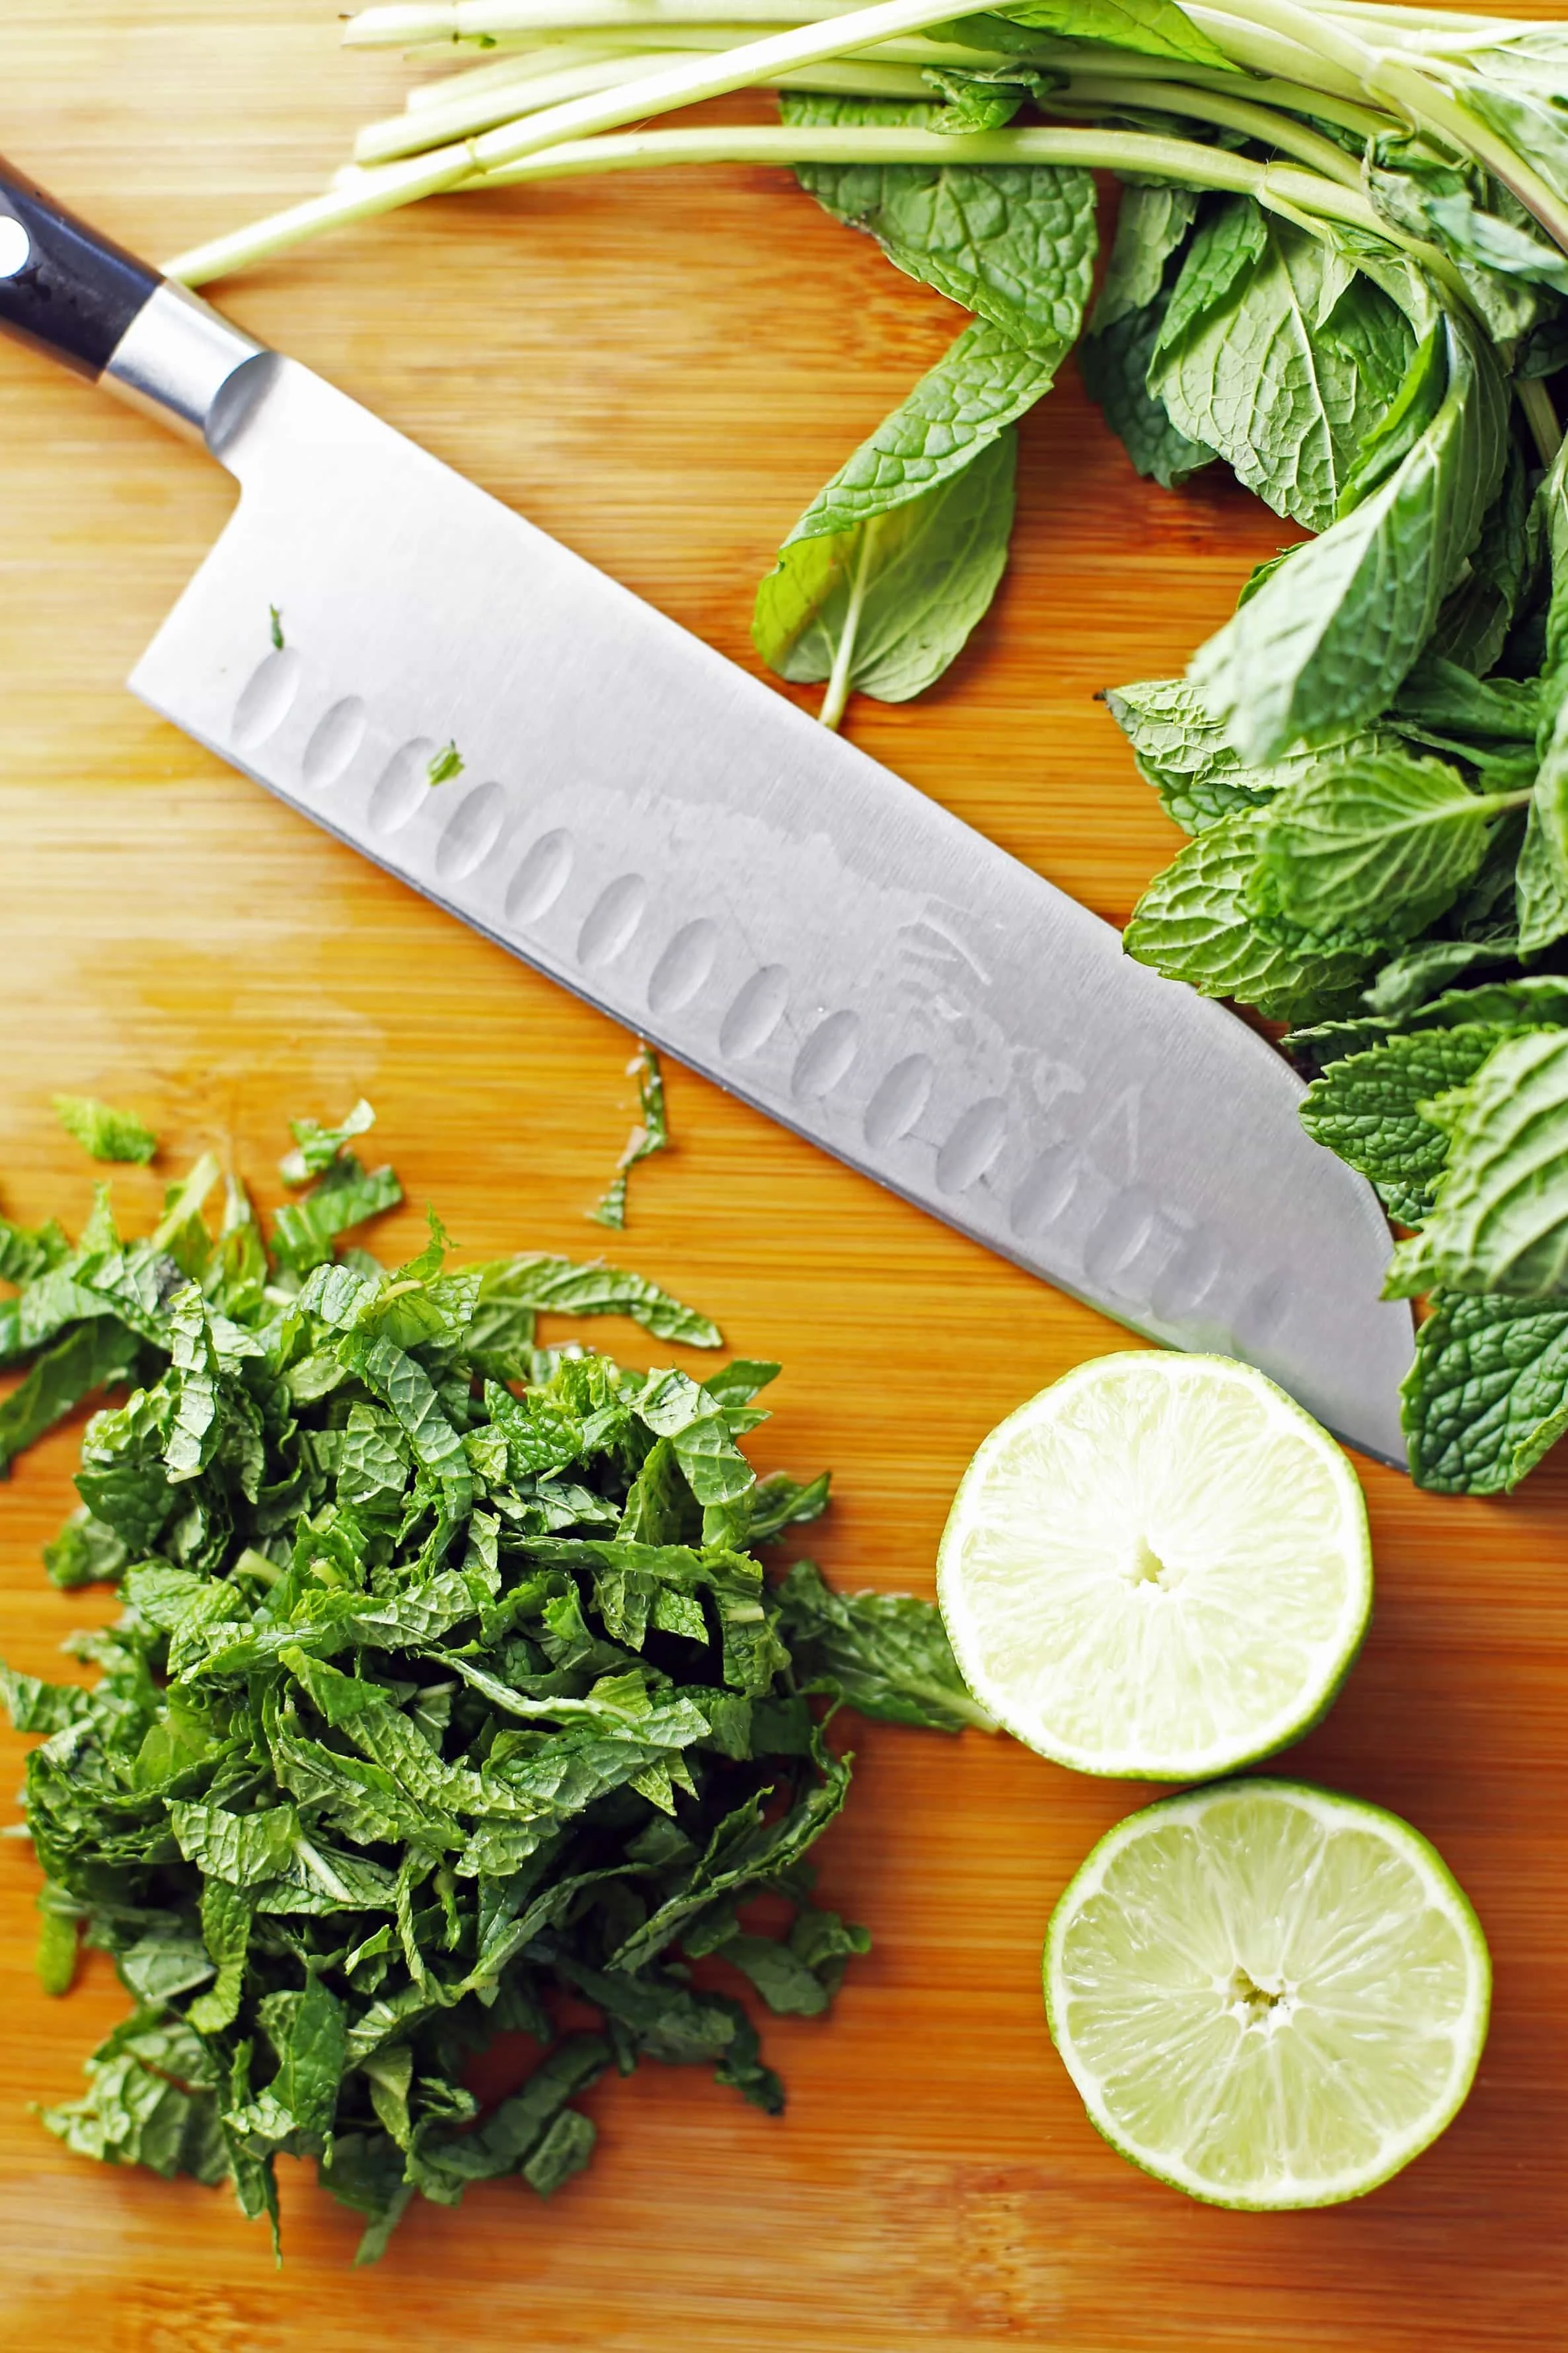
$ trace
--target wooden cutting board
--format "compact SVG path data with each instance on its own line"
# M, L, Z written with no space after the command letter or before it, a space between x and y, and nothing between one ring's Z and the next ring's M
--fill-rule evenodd
M854 1801L824 1849L825 1895L875 1934L828 2023L770 2023L791 2106L771 2122L699 2075L650 2068L591 2096L602 2138L594 2168L547 2209L513 2183L474 2189L460 2212L416 2208L377 2271L351 2272L355 2220L284 2167L285 2269L225 2197L70 2158L28 2112L79 2088L80 2058L125 2007L100 1957L65 2001L47 2002L30 1971L37 1873L24 1843L0 1844L0 2338L16 2353L340 2353L452 2346L629 2353L943 2353L1015 2344L1068 2353L1384 2353L1568 2345L1567 1461L1508 1503L1443 1502L1363 1465L1377 1546L1377 1621L1342 1698L1289 1767L1397 1808L1436 1841L1476 1901L1497 1957L1496 2021L1479 2085L1451 2133L1397 2181L1351 2209L1269 2219L1205 2210L1131 2170L1091 2131L1044 2031L1037 1954L1052 1901L1098 1835L1149 1792L1068 1776L1006 1742L864 1728ZM543 1245L590 1256L605 1238L584 1222L631 1124L626 1037L328 839L145 713L120 683L226 514L226 479L153 427L12 351L0 353L0 1206L18 1218L85 1212L93 1172L51 1123L51 1091L95 1092L143 1111L166 1141L159 1172L115 1177L126 1210L149 1213L164 1173L215 1142L272 1198L287 1117L373 1097L414 1208L432 1198L468 1250ZM956 314L820 214L782 173L725 169L431 206L312 249L228 289L230 309L744 664L753 584L805 500L956 331ZM737 1351L786 1362L759 1459L837 1477L817 1554L838 1579L928 1592L943 1510L971 1449L1005 1410L1121 1333L678 1071L668 1088L679 1151L641 1173L616 1256L714 1312ZM939 691L910 709L854 708L861 744L1117 922L1176 841L1093 695L1102 685L1177 670L1280 533L1274 517L1217 480L1173 497L1137 481L1071 372L1026 427L1015 560L992 620ZM358 122L402 102L398 64L340 55L327 0L3 0L4 146L67 197L154 258L315 189ZM48 1589L37 1554L69 1504L74 1432L26 1457L0 1501L0 1656L48 1674L65 1634L113 1605Z

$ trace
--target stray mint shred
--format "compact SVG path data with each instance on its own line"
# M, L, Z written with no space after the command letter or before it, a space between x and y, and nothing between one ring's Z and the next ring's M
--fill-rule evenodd
M641 1121L633 1130L608 1189L591 1216L593 1221L613 1230L625 1230L630 1171L641 1162L668 1148L669 1140L663 1077L659 1059L652 1048L643 1042L626 1072L637 1080Z
M158 1148L155 1135L136 1114L119 1110L95 1098L61 1094L53 1097L53 1107L61 1126L98 1161L144 1165L152 1160Z
M455 741L451 741L432 758L428 769L428 783L431 787L438 787L458 779L465 771L465 763L458 752Z
M209 1155L175 1187L151 1238L122 1238L103 1189L81 1234L0 1225L0 1359L25 1376L0 1409L0 1461L84 1400L111 1393L83 1429L77 1509L45 1557L56 1585L118 1584L122 1615L70 1645L98 1673L90 1689L0 1667L0 1693L16 1729L39 1738L28 1759L25 1821L44 1875L38 1972L48 1995L68 1992L80 1944L108 1950L135 2007L87 2062L87 2091L46 2113L45 2125L79 2155L229 2186L245 2213L278 2223L277 2158L313 2158L321 2185L363 2218L360 2261L377 2257L413 2198L455 2205L471 2182L510 2175L550 2197L589 2164L595 2126L576 2102L600 2077L643 2064L699 2065L770 2115L784 2101L746 1998L790 2017L825 2013L868 1934L815 1899L810 1850L846 1803L852 1768L826 1736L836 1707L947 1731L987 1721L966 1694L933 1604L880 1595L836 1596L808 1562L770 1580L755 1549L825 1510L827 1478L758 1477L742 1449L776 1364L637 1370L539 1331L542 1315L624 1314L658 1338L716 1352L718 1328L641 1276L536 1252L458 1266L434 1212L424 1248L394 1267L344 1239L403 1197L392 1169L366 1173L350 1147L373 1125L363 1103L335 1127L300 1119L284 1173L299 1191L265 1229L242 1183ZM486 2106L468 2086L472 2058L497 2035L531 2037L542 2053L521 2088Z
M269 610L269 633L272 645L275 650L281 651L285 649L286 641L281 613L278 606L270 606Z

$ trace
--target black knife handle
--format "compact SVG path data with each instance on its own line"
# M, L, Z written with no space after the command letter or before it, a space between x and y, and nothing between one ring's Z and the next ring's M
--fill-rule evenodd
M259 392L262 379L251 364L269 358L266 349L176 282L165 279L67 211L14 166L0 158L0 331L43 352L222 457L242 415L244 387Z
M102 375L126 333L149 303L162 282L158 274L70 214L0 156L0 330L48 353L79 375L95 380Z

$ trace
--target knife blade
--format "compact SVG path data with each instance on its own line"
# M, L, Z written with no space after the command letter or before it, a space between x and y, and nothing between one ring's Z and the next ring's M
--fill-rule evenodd
M240 484L238 510L132 678L153 708L311 819L522 959L730 1091L960 1230L1158 1342L1248 1358L1350 1442L1400 1461L1398 1388L1413 1352L1409 1308L1377 1297L1390 1235L1372 1188L1300 1129L1300 1083L1269 1045L1227 1011L1127 960L1113 928L312 374L248 338L0 166L0 323L204 442Z

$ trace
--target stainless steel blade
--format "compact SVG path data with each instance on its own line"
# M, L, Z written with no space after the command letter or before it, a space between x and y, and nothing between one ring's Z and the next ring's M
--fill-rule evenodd
M153 707L298 808L522 958L746 1100L982 1242L1157 1340L1250 1358L1349 1441L1399 1461L1398 1385L1413 1353L1409 1310L1377 1299L1390 1238L1372 1189L1300 1129L1299 1083L1265 1042L1227 1012L1127 961L1110 927L300 366L269 355L247 368L212 440L243 487L239 512L137 670L132 685ZM459 780L432 787L429 764L452 741L465 764ZM286 617L286 649L269 647L268 607Z

